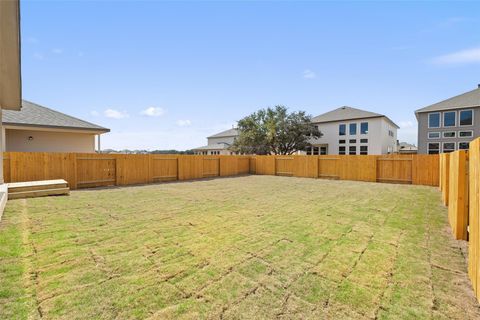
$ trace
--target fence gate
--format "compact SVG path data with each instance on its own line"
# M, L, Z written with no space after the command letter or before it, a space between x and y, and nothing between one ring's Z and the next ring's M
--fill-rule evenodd
M331 157L319 157L318 160L318 177L320 178L333 179L339 179L339 173L338 162L339 158Z
M220 159L218 158L212 158L206 157L204 158L203 159L203 177L208 177L219 176L220 174Z
M152 177L154 181L163 181L178 180L178 158L152 158L152 173L153 177Z
M275 175L284 176L293 176L293 172L294 158L292 157L277 157L279 158L275 158Z
M109 158L81 157L77 157L77 182L78 188L114 185L116 184L116 158Z
M380 182L400 183L411 184L412 182L412 161L413 161L411 157L379 157L377 160L377 181Z

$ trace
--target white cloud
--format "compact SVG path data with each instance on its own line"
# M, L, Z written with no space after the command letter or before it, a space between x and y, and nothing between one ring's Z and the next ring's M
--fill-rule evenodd
M27 37L27 39L26 39L28 43L32 44L36 44L40 42L39 41L37 38L33 37Z
M99 112L94 110L95 111L91 111L90 114L92 116L96 117L100 115Z
M308 79L312 79L316 78L316 73L309 69L307 69L303 71L303 78Z
M37 52L33 54L33 58L37 60L44 60L44 55L38 52Z
M57 54L61 54L63 53L63 49L58 48L54 48L53 50L52 48L52 53Z
M192 124L190 120L186 119L188 120L178 120L177 119L176 124L181 127L190 126Z
M467 49L436 57L432 60L434 64L445 65L457 64L480 63L480 47L475 48Z
M152 117L157 117L161 116L165 114L165 110L159 107L150 107L146 109L142 111L141 110L141 115Z
M418 137L417 134L418 130L418 126L416 121L409 120L405 120L399 122L400 129L398 131L397 136L400 142L405 142L417 145L417 141Z
M411 121L402 121L399 124L401 129L402 128L410 128L414 127L414 123Z
M110 118L115 119L119 119L128 118L129 116L127 112L125 111L120 111L113 109L106 109L104 112L104 116Z

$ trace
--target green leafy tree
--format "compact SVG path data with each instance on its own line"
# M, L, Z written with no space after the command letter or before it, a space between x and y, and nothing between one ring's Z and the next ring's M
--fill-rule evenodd
M294 153L299 150L304 150L311 145L310 140L314 138L318 138L322 136L321 132L312 124L310 115L303 111L293 112L289 113L285 106L277 106L273 108L262 109L242 119L238 123L239 135L232 147L232 150L242 153L263 155L268 154L276 154L289 155Z

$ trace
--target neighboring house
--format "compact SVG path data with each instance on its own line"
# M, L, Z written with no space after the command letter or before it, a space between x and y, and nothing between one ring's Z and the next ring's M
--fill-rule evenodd
M307 154L320 155L332 154L333 155L343 155L347 154L352 155L389 154L397 151L397 129L399 128L394 122L384 115L345 106L339 108L313 118L312 121L318 128L322 134L322 137L311 140L312 147L305 151Z
M400 142L398 146L398 153L401 154L416 154L418 150L418 149L415 145L404 142Z
M23 100L21 111L3 110L3 145L4 151L35 152L76 152L91 153L95 152L95 138L98 137L98 150L100 147L100 135L111 130L82 120L45 107Z
M229 149L234 142L238 135L238 130L235 128L234 128L215 134L208 137L207 136L208 144L209 145L193 149L194 153L198 155L230 155L235 153L229 150Z
M476 89L462 94L415 111L415 113L418 123L418 153L425 154L436 154L444 152L450 152L461 149L468 149L470 140L480 136L480 86Z

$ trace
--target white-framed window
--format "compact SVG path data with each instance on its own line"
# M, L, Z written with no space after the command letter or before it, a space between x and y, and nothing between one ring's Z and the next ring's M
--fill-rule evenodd
M368 139L360 139L360 143L368 143Z
M346 147L344 146L339 146L339 155L345 155L346 153Z
M439 139L440 137L440 132L428 132L428 139Z
M356 143L356 139L349 139L349 143L352 143L350 144L355 143Z
M339 124L339 135L342 136L346 135L346 124Z
M349 126L349 134L352 135L356 135L357 131L357 124L355 123L350 123Z
M456 125L456 111L448 111L443 113L443 127L455 127Z
M443 133L443 138L455 138L456 136L456 132L454 131L446 131L444 132Z
M306 154L308 155L312 155L312 147L311 146L307 146L305 150Z
M428 128L440 128L440 113L438 112L434 112L436 113L429 113L428 116Z
M368 122L362 122L360 125L360 134L368 134L369 128L368 129L369 125Z
M327 155L327 146L321 146L320 149L320 155Z
M345 144L346 140L345 139L341 139L340 141L339 139L339 144Z
M469 130L465 131L459 131L458 136L459 137L473 137L473 130Z
M470 110L463 110L459 111L459 126L472 126L474 122L474 114L472 109L468 109Z
M469 148L469 142L458 142L458 149L461 150L468 150Z
M360 155L368 155L368 146L363 145L361 146L360 147Z
M443 153L447 153L455 151L455 144L456 146L455 142L443 142Z
M349 146L349 155L356 155L356 146Z
M313 155L319 155L319 147L318 146L314 146L313 149Z
M440 143L438 142L429 142L427 146L427 153L430 154L439 154L440 152Z

